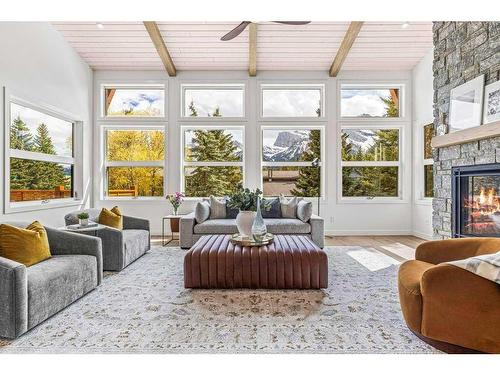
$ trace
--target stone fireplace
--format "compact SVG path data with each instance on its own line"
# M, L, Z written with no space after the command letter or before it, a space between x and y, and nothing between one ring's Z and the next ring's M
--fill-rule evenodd
M485 85L500 80L500 22L435 22L433 27L434 39L434 61L433 65L434 81L434 124L438 127L441 114L449 114L450 90L482 74L485 74ZM484 221L497 219L497 214L488 212L496 209L492 207L470 209L464 212L466 220L455 220L460 202L454 202L453 189L454 179L458 170L463 178L476 167L488 169L490 164L500 163L500 136L434 149L434 182L433 223L434 237L438 239L450 238L456 235L472 235L466 231L471 230L471 226L463 228L462 225L472 224L471 216L474 216L474 223L481 219L481 209ZM485 198L487 204L492 190L485 190L495 187L492 200L499 191L500 186L495 186L496 178L488 182L478 177L468 191L470 203L476 204ZM484 191L481 199L481 185L484 181ZM483 230L487 227L491 228L491 224L483 224ZM477 235L477 227L471 232Z

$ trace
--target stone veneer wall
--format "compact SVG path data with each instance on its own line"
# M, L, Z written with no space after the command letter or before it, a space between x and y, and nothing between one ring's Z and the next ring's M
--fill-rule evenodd
M434 121L436 128L439 123L440 113L449 113L450 90L480 75L485 73L485 84L492 83L500 79L500 22L435 22L433 26L434 50L434 61L433 65L434 81ZM434 150L434 189L433 212L433 226L435 238L448 238L452 236L451 213L451 168L457 166L476 165L494 163L500 163L500 137L442 148Z

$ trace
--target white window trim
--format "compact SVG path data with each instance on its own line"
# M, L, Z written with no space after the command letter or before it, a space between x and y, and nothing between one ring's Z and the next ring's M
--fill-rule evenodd
M163 200L166 193L166 187L167 181L165 177L165 165L167 157L167 152L164 153L164 159L157 161L107 161L107 130L130 131L162 131L164 134L164 145L166 151L167 137L167 132L164 124L133 125L129 123L127 124L122 124L104 125L100 126L101 140L101 153L102 167L101 171L102 181L100 195L100 199L103 201L154 201ZM107 167L158 167L163 169L163 194L159 197L149 197L145 196L131 197L111 197L107 195L108 188L107 173Z
M83 139L83 122L79 120L77 116L46 104L40 104L33 100L26 100L4 87L4 156L4 212L5 214L63 207L77 206L82 204L83 189L83 165L82 161ZM11 149L10 144L11 110L11 102L69 122L73 123L73 156L69 157L45 154L41 153L28 151ZM10 202L10 158L17 158L58 163L69 164L73 166L73 193L74 197L69 198L16 202Z
M263 191L263 175L262 171L263 167L270 166L280 167L281 166L311 166L311 162L263 162L263 134L265 130L320 130L320 135L321 145L319 166L320 168L320 177L321 195L320 197L322 201L326 201L325 175L326 171L325 150L325 127L317 125L305 125L289 124L287 125L281 124L279 125L262 125L260 129L259 140L259 155L260 165L258 175L260 176L258 185L260 190ZM317 197L302 197L306 199L317 199Z
M246 82L233 81L227 82L212 81L208 82L201 80L200 81L184 82L180 84L180 99L179 101L180 105L178 121L187 122L194 122L198 123L202 122L211 123L217 122L218 123L229 123L244 122L248 121L248 113L247 109L249 108L247 86ZM243 116L239 117L201 117L185 116L184 112L185 100L185 93L186 89L221 90L243 90Z
M231 126L209 124L205 125L182 125L181 128L180 146L181 154L181 160L179 173L181 178L181 191L185 193L185 178L184 171L185 167L195 166L214 166L229 167L233 166L242 168L242 182L245 187L245 157L246 153L245 132L245 126ZM205 161L201 162L189 161L185 161L185 132L190 130L238 130L242 132L242 143L243 147L242 154L242 160L238 162L211 162ZM206 197L185 197L185 200L199 201L202 198L208 198Z
M281 122L285 123L302 122L322 122L326 121L326 107L325 92L326 90L325 83L314 83L309 81L309 83L280 83L263 81L258 84L259 97L258 112L258 121L265 122ZM320 105L321 115L320 117L306 116L301 117L269 116L264 116L263 111L263 91L266 90L308 90L306 89L314 90L320 90Z
M428 125L433 122L433 119L428 119L430 120L422 123L417 126L417 133L415 137L416 157L416 167L415 169L417 172L414 178L416 186L415 187L415 203L421 205L432 205L433 197L425 197L425 165L434 165L434 158L424 159L424 128Z
M401 123L397 125L382 124L378 125L358 124L343 124L340 128L337 144L337 154L339 162L337 172L337 198L339 203L353 204L361 204L400 203L407 203L404 196L403 185L403 164L403 160L404 154L403 149L405 142L405 126ZM388 129L386 130L397 129L399 132L399 142L398 146L399 154L398 161L342 161L342 148L341 135L343 129L356 129L363 130L368 129L379 130ZM398 197L371 197L367 196L359 197L343 197L343 180L342 167L381 167L394 166L398 167Z
M160 81L150 82L146 81L130 81L117 83L111 82L99 82L99 89L98 114L98 121L103 122L131 121L150 122L160 122L167 121L168 117L168 104L169 100L168 95L168 87L166 82ZM105 88L128 89L158 89L164 91L164 112L163 116L154 117L140 116L107 116L105 113Z
M376 123L383 123L408 121L407 99L406 101L408 84L407 80L398 80L397 82L380 80L357 80L347 79L337 81L337 118L338 122L349 123L363 122ZM342 94L341 96L342 85L348 88L367 89L382 89L397 88L400 90L399 117L341 117L341 106Z

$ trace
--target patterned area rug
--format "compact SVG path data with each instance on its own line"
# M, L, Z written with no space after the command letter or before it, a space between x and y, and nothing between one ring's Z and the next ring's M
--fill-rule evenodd
M183 257L185 252L178 248L164 248L156 247L120 273L108 274L99 288L21 337L13 341L0 341L0 353L198 353L202 352L235 353L431 353L438 352L414 336L407 328L402 318L399 306L396 281L398 265L388 262L384 269L370 270L351 255L364 248L356 247L331 247L326 249L329 259L329 289L321 291L274 290L184 290L183 285Z

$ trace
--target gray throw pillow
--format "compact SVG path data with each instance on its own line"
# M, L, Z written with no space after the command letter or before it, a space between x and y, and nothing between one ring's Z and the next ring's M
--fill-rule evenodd
M297 218L304 222L308 222L310 219L312 215L313 211L312 202L308 202L304 200L302 200L298 202L297 207Z
M210 196L210 219L225 219L226 217L226 202L225 200L221 201L217 200L214 196Z
M210 215L210 206L208 202L204 200L202 201L197 203L196 207L195 208L195 219L197 223L202 223L208 219Z
M294 197L289 200L283 195L280 195L280 199L279 197L281 208L281 216L284 218L297 218L297 206L298 202L303 198Z

